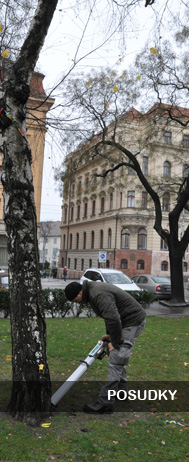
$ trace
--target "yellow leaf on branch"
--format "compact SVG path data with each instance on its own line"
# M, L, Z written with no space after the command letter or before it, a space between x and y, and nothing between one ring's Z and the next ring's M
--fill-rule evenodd
M2 24L0 24L0 33L2 30Z
M10 55L10 51L9 53L7 49L5 49L2 53L2 57L5 58L9 55Z
M152 47L151 49L150 47L150 53L154 54L158 54L158 50L157 49Z
M113 88L113 89L115 92L119 91L119 88L115 85Z

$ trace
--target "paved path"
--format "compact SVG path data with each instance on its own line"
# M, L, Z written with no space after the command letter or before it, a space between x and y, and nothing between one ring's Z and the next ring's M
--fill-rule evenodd
M189 307L177 308L169 307L161 305L158 301L154 301L146 311L148 317L149 316L170 317L174 317L189 316ZM70 280L64 281L61 279L55 279L47 277L47 278L42 279L42 287L45 288L63 288L73 280ZM189 303L189 291L185 289L185 298Z

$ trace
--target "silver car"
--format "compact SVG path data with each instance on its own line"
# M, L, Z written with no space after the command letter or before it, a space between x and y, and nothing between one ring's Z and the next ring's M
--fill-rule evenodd
M132 277L132 279L140 288L149 292L153 293L154 297L154 299L170 299L171 297L171 281L169 277L159 276L148 274L144 274L142 275L136 275Z
M131 279L121 271L113 269L92 268L88 268L84 273L80 280L81 285L85 280L91 281L102 282L110 283L126 291L140 291L141 289L136 285L132 279Z

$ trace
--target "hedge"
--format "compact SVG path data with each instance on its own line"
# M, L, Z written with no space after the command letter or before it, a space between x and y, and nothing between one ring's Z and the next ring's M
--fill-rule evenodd
M59 317L63 318L67 315L71 317L78 317L82 314L87 317L91 317L95 315L92 309L89 304L83 305L78 304L69 302L66 298L64 289L42 289L42 301L44 313L46 317L53 317L51 318ZM146 291L133 291L129 292L145 309L149 307L150 303L154 301L153 295ZM0 290L0 311L5 319L10 315L10 309L9 290Z

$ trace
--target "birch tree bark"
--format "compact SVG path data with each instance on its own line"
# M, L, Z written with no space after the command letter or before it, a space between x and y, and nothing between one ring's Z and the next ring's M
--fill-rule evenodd
M0 99L1 107L6 111L21 130L21 133L4 114L1 125L1 147L3 147L3 174L2 179L4 191L4 217L8 241L11 313L13 380L12 393L9 409L14 416L31 424L36 424L44 414L50 412L51 406L50 395L51 397L50 377L46 354L46 329L42 305L37 236L37 225L31 164L32 160L31 152L27 142L26 129L26 110L25 106L29 96L29 88L32 74L55 10L58 0L39 0L37 8L27 36L24 42L17 60L12 65L9 73L2 82Z

